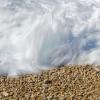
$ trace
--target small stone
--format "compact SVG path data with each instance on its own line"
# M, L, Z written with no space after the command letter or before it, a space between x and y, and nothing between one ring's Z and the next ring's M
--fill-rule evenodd
M8 96L8 93L4 91L2 94L4 95L2 96Z
M44 80L44 83L47 84L51 84L53 82L50 80Z

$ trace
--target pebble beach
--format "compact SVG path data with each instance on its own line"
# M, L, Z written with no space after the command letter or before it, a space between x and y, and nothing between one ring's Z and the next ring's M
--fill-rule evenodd
M42 73L38 74L22 75L15 78L11 78L4 76L0 76L0 100L100 100L100 71L96 71L91 65L67 65L59 68L55 68L50 70L44 71Z

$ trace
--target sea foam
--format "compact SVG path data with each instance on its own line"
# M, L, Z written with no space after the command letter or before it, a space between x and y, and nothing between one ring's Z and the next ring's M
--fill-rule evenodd
M94 64L99 65L100 63L100 0L0 0L0 75L4 74L5 75L10 75L8 76L23 74L39 72L39 71L47 69L66 64Z

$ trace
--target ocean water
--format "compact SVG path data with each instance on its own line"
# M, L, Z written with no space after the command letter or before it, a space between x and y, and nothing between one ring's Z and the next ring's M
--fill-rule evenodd
M6 75L10 76L22 74L33 73L39 72L43 70L55 67L66 64L92 64L99 65L100 63L100 0L0 0L0 75Z

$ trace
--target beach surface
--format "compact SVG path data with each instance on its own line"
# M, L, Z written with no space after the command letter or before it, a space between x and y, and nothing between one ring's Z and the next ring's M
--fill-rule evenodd
M16 78L9 78L5 76L0 76L0 100L100 100L100 71L97 71L92 68L91 65L67 65L59 68L55 68L47 71L45 71L39 74L37 74L23 75Z

